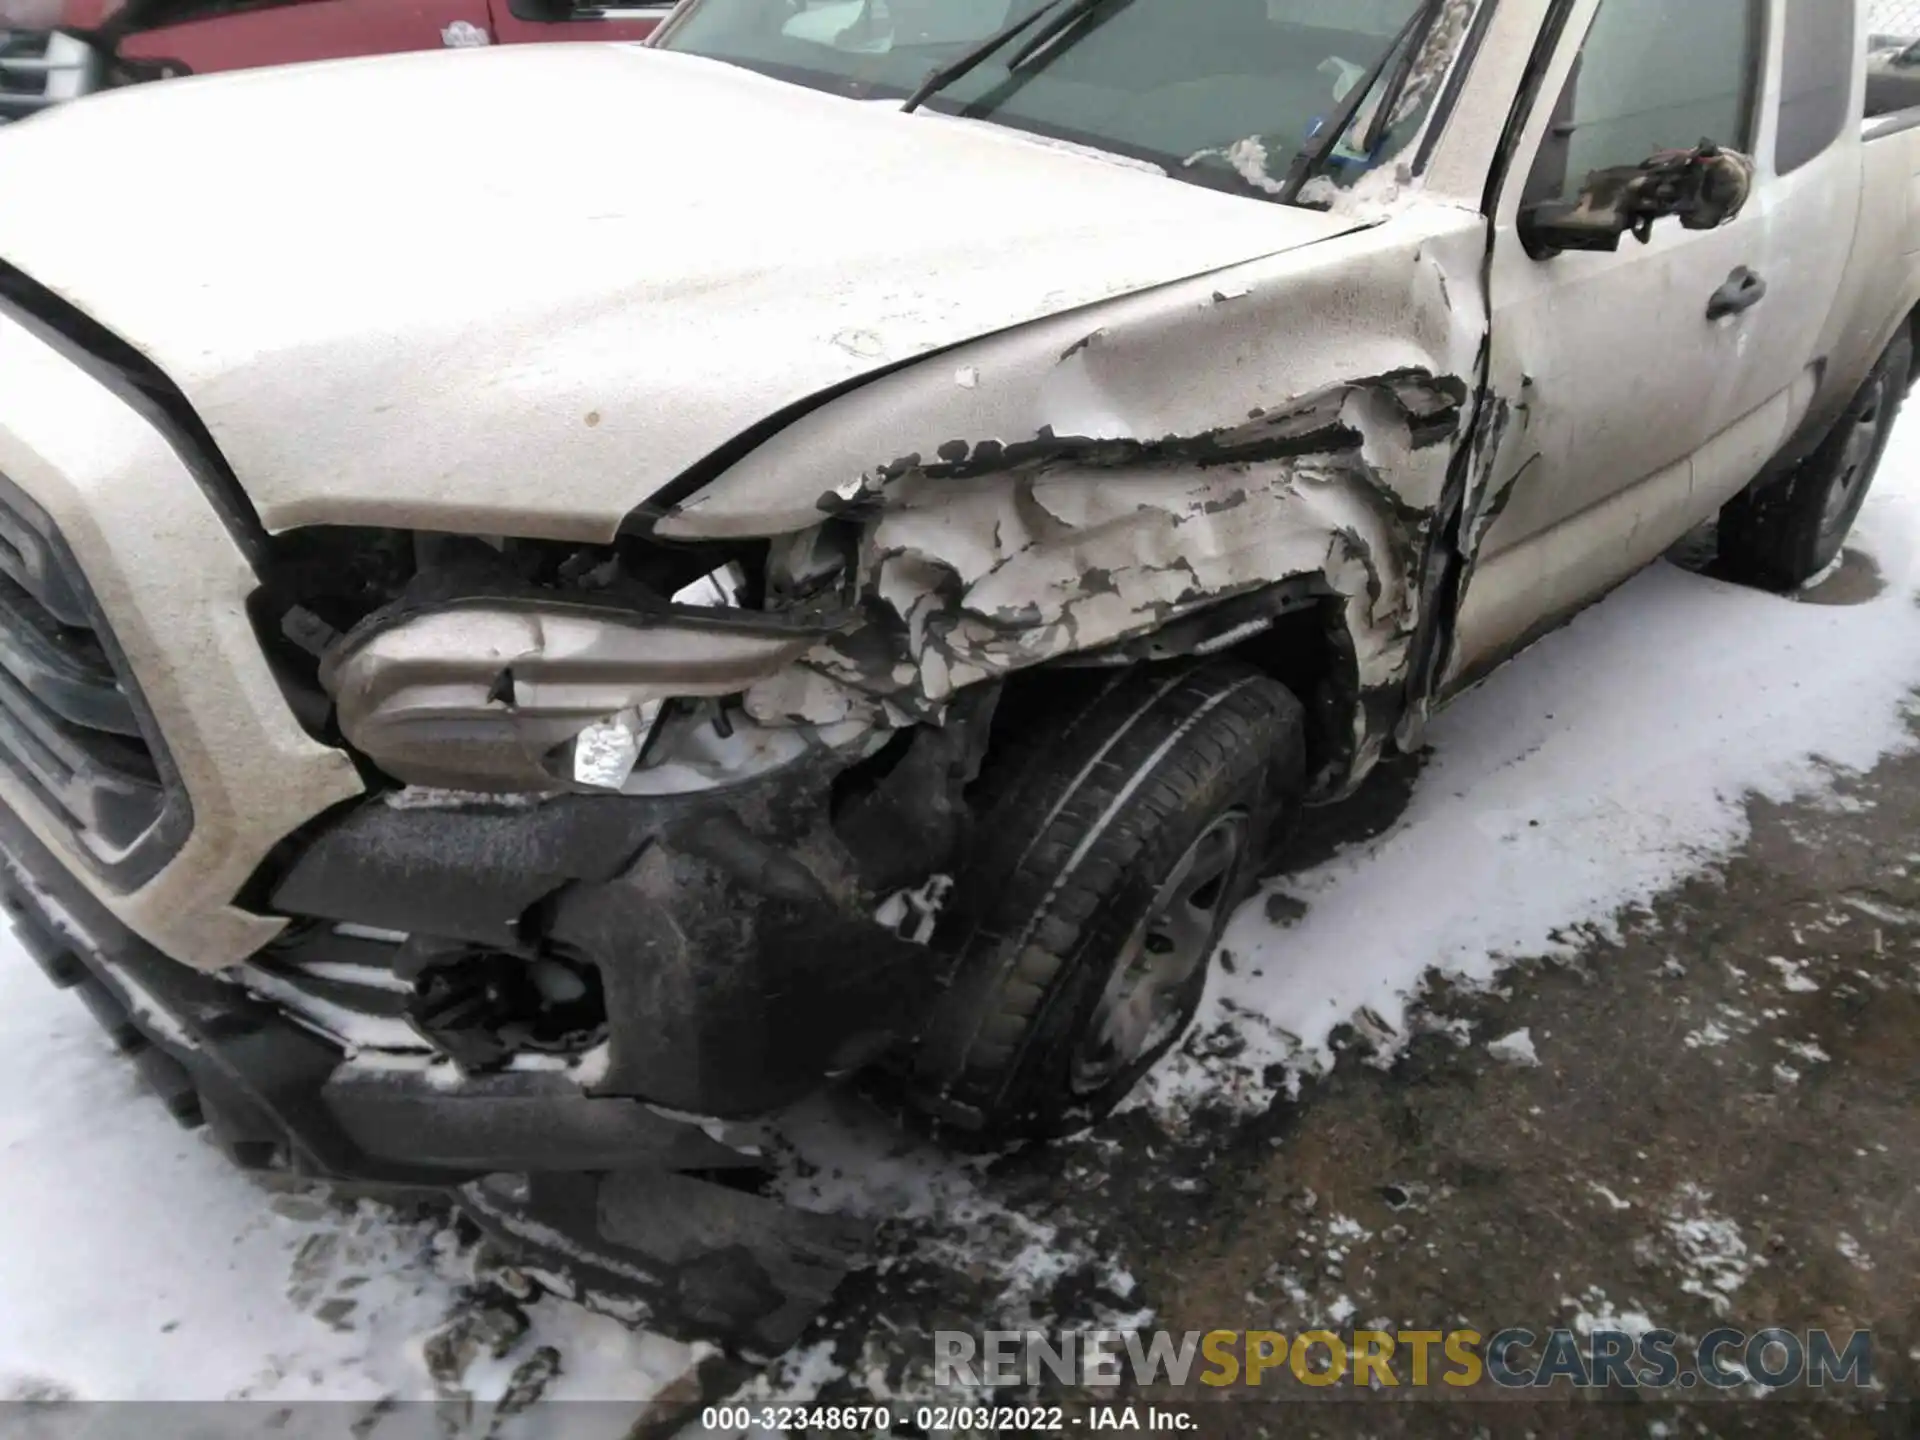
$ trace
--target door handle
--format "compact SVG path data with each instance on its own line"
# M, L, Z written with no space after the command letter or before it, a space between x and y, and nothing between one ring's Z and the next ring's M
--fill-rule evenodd
M1711 322L1745 312L1759 303L1767 295L1768 287L1764 279L1743 265L1735 269L1726 283L1715 292L1709 302L1706 314Z

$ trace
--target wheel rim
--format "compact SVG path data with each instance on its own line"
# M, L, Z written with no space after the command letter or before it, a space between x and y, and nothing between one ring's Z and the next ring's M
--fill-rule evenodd
M1072 1085L1077 1094L1097 1092L1169 1040L1185 1020L1192 980L1205 969L1247 847L1249 816L1238 809L1216 818L1172 866L1142 921L1116 960L1109 982L1072 1058Z
M1881 432L1887 381L1882 378L1875 382L1851 428L1841 456L1840 472L1830 489L1823 512L1821 528L1823 537L1829 538L1846 522L1871 470Z

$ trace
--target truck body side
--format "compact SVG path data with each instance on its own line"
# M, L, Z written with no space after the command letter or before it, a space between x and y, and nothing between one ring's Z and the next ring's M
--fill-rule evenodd
M685 7L652 47L385 59L108 96L0 137L0 190L50 195L77 163L112 167L111 184L0 218L0 492L0 633L63 632L70 644L0 650L0 850L21 931L55 977L81 985L238 1151L316 1173L465 1186L485 1170L532 1172L532 1189L462 1192L493 1222L599 1244L602 1274L647 1273L645 1234L608 1235L598 1172L686 1214L684 1171L742 1163L727 1129L911 1043L948 987L939 896L976 846L968 795L989 753L1018 735L1027 683L1230 657L1299 697L1311 800L1336 801L1453 694L1658 556L1684 531L1812 451L1920 303L1920 125L1865 112L1864 44L1826 44L1808 0L1693 0L1649 38L1647 0L1445 0L1411 17L1404 147L1350 185L1323 176L1284 206L1286 158L1252 135L1222 148L1231 174L1209 190L1075 140L816 91L676 47L703 7ZM1542 254L1523 232L1532 206L1722 125L1752 188L1724 225L1660 223L1608 253ZM778 1346L817 1300L844 1236L754 1211L808 1262L754 1255L781 1307L760 1338ZM186 146L216 174L197 225L126 247L106 227L116 207L161 205L169 182L150 160ZM704 138L619 165L549 135L650 133L681 122ZM323 110L335 122L303 167L261 163L278 135ZM1618 132L1634 84L1659 91L1662 133ZM550 122L535 134L500 96L513 92ZM1669 62L1708 55L1710 85Z
M1874 119L1864 129L1864 36L1804 7L1787 7L1751 29L1752 53L1743 61L1755 100L1746 110L1750 133L1729 143L1754 150L1760 166L1752 201L1732 224L1704 235L1675 228L1609 256L1570 254L1542 262L1526 254L1516 216L1540 169L1551 166L1548 131L1566 118L1548 99L1519 134L1495 210L1491 403L1506 418L1475 521L1485 535L1458 622L1447 688L1456 690L1640 569L1762 475L1781 475L1817 445L1920 299L1914 256L1913 170L1920 153L1902 120ZM1744 268L1769 288L1751 311L1709 325L1702 315L1715 290ZM1565 43L1541 64L1537 83L1546 98L1567 92L1579 52ZM1579 4L1565 16L1568 34L1587 35L1597 7ZM1715 6L1689 10L1686 24L1711 27ZM1714 53L1677 45L1673 57ZM1803 89L1783 105L1790 78ZM1800 149L1782 164L1788 141Z

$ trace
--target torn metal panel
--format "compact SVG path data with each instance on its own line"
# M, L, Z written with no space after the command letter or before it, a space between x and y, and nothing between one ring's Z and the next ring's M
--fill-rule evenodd
M1403 459L1429 446L1440 415L1456 417L1460 396L1450 382L1398 375L1313 400L1294 416L1262 417L1252 445L1296 450L1307 436L1321 450L1249 461L1221 459L1220 436L1142 448L1107 442L1040 445L1033 457L997 474L968 473L963 485L933 466L894 481L864 533L861 569L874 617L864 629L823 641L796 668L747 694L747 710L763 720L798 715L813 723L859 710L925 715L971 684L1058 657L1106 647L1291 575L1312 576L1345 601L1359 687L1387 686L1402 672L1418 600L1408 586L1423 519L1382 484L1367 454Z
M874 469L856 491L843 488L820 497L819 507L830 514L857 507L882 493L891 482L912 474L935 480L960 480L1009 471L1069 466L1103 469L1130 466L1210 468L1214 466L1296 458L1370 443L1370 464L1379 446L1393 443L1395 427L1406 428L1406 451L1444 443L1454 437L1468 393L1464 382L1411 367L1394 373L1351 379L1272 411L1256 406L1246 421L1191 436L1170 435L1146 440L1129 436L1057 435L1047 426L1034 439L1016 442L951 440L942 444L933 459L907 455Z
M846 799L835 807L834 830L851 853L861 884L873 892L893 892L889 904L904 890L924 888L925 878L958 855L970 836L972 813L965 800L966 787L976 779L987 750L993 717L999 700L998 686L975 686L960 697L937 727L922 727L895 743L904 753L877 778L858 771L845 778Z
M1363 629L1389 635L1408 606L1401 580L1374 558L1392 552L1391 519L1370 496L1367 473L1350 450L1317 457L1235 465L1222 475L1128 467L1106 471L1096 483L1077 470L983 482L957 504L926 481L889 508L870 534L881 594L897 611L904 597L928 698L943 699L953 670L973 662L990 672L1035 651L1071 651L1108 644L1132 632L1159 627L1186 609L1261 585L1280 575L1320 572L1337 592L1355 597ZM986 625L938 627L921 597L957 587L956 611Z
M1512 415L1512 407L1499 396L1483 394L1472 431L1455 454L1447 488L1433 518L1432 539L1424 558L1421 588L1428 606L1414 641L1402 712L1393 720L1395 741L1404 752L1418 746L1436 697L1437 681L1445 674L1455 649L1454 619L1492 517L1503 506L1506 490L1500 489L1498 500L1488 501L1495 488L1488 484ZM1488 350L1484 345L1479 366L1483 389Z
M1460 547L1466 561L1469 580L1488 537L1504 513L1517 488L1542 457L1530 435L1532 378L1523 376L1517 399L1491 393L1481 404L1482 417L1472 441L1469 458L1471 479ZM1511 439L1525 458L1509 464L1502 463Z
M985 339L928 365L887 376L797 421L659 523L660 534L681 538L793 532L779 551L817 558L830 550L824 526L852 538L842 563L864 615L746 692L746 711L767 726L865 722L890 727L937 720L954 695L991 678L1108 649L1290 578L1309 579L1343 611L1352 696L1402 693L1423 608L1425 567L1452 460L1472 424L1485 332L1483 218L1428 210L1372 232ZM1379 706L1356 702L1355 763L1361 773L1385 742Z
M824 496L848 504L906 474L1058 437L1199 449L1198 437L1230 436L1252 418L1297 412L1305 402L1363 378L1418 372L1437 377L1469 376L1486 326L1480 272L1485 260L1485 220L1477 214L1434 207L1406 214L1393 223L988 336L921 365L894 371L797 419L656 522L655 533L675 539L777 535L805 530L819 521ZM1444 448L1383 480L1408 503L1427 506L1438 499L1446 467Z

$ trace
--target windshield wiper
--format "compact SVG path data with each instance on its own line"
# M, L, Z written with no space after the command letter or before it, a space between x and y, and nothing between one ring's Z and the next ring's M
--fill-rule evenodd
M1278 199L1282 204L1294 204L1308 181L1314 176L1350 128L1362 107L1391 64L1397 65L1391 81L1382 95L1369 128L1367 154L1380 137L1374 133L1380 120L1391 111L1410 76L1413 59L1447 0L1423 0L1373 65L1354 86L1337 114L1296 152Z
M1038 51L1063 31L1107 0L1050 0L1022 19L1006 26L954 60L931 71L901 106L903 114L914 111L935 94L968 75L1005 45L1045 19L1051 21L1008 62L1010 70Z

